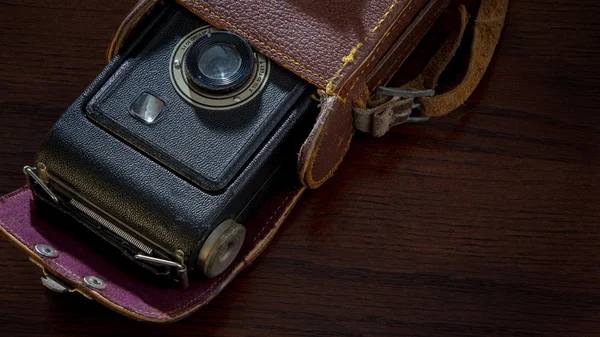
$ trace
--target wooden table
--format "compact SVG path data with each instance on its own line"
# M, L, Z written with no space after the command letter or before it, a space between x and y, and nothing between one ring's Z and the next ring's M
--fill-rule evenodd
M596 0L512 1L504 35L493 64L476 95L480 101L468 112L457 113L423 124L402 125L380 140L358 134L338 174L320 190L310 192L301 200L278 236L256 264L244 272L207 307L177 324L157 326L134 322L80 296L53 294L40 285L40 272L5 238L0 239L0 330L3 336L82 336L123 334L129 336L196 336L339 335L476 336L502 335L551 336L600 335L600 26L598 20L600 5ZM33 162L35 151L54 122L103 68L105 49L114 30L135 1L60 1L0 0L0 195L24 185L21 167Z

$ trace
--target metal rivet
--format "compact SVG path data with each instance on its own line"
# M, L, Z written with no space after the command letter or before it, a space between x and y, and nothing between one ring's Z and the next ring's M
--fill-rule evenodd
M174 60L173 65L174 63L175 68L179 69L180 67L181 69L181 61L179 60Z
M43 244L39 244L35 246L35 248L36 252L45 257L52 258L57 258L59 255L57 251L57 250L50 246Z
M85 276L84 279L85 283L94 289L103 290L107 288L107 286L104 281L97 277L93 276Z
M237 103L241 101L241 97L237 96L234 98L234 102L235 102Z

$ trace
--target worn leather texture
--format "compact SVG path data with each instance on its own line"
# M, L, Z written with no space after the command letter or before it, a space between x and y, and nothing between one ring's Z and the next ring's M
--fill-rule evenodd
M395 73L395 70L399 69L410 54L414 50L425 34L436 21L452 0L446 0L444 1L430 1L414 19L410 26L404 31L389 49L385 55L369 73L366 79L366 85L369 92L373 92L377 87L388 83Z
M362 86L373 69L398 38L411 24L414 18L428 1L424 0L362 1L329 1L317 4L312 1L293 2L270 0L256 2L251 0L225 2L213 1L179 0L193 11L218 27L233 31L243 36L266 55L325 91L320 99L331 102L322 112L310 136L305 143L299 157L299 175L302 182L310 188L318 188L333 175L348 149L354 132L352 120L352 105L366 98L367 94ZM429 27L428 20L419 20L407 34L411 43L401 43L396 48L404 48L406 57ZM433 1L438 6L431 6L423 17L430 19L439 16L440 10L448 1ZM395 59L388 58L387 62L399 62ZM378 73L382 76L388 73Z
M370 0L366 1L340 0L318 2L306 0L295 1L262 0L222 1L178 0L198 15L217 27L234 32L246 38L253 47L324 91L323 101L336 97L337 103L323 110L299 157L299 178L307 187L316 188L322 185L335 171L349 147L354 131L352 123L352 105L364 100L368 94L362 85L367 81L379 84L381 77L389 76L402 62L447 4L449 0L392 0L388 1ZM155 2L147 0L142 0L121 27L109 49L109 57L115 55L127 32L133 30L134 24ZM371 75L377 66L378 71Z
M281 163L292 162L303 137L295 135L296 130L304 135L308 133L311 124L304 126L301 122L314 102L306 91L273 129L259 149L244 164L243 168L226 187L217 192L203 188L192 180L180 175L170 166L154 160L121 139L112 135L112 131L96 124L85 115L86 103L107 80L114 73L118 74L128 64L117 57L96 80L67 111L54 127L38 153L37 161L44 163L51 175L76 191L88 202L123 222L132 225L142 238L130 229L129 234L134 236L154 247L165 255L174 258L177 250L184 251L188 268L193 269L196 258L205 239L216 226L225 220L232 219L244 224L251 214L245 208L259 190ZM227 141L225 136L219 140L226 151ZM204 140L196 138L200 146L208 146ZM173 101L180 99L174 91L170 97ZM124 109L122 114L133 120ZM181 6L178 10L188 14ZM191 19L201 21L196 17L190 15ZM190 149L178 149L185 152ZM304 131L296 129L300 126Z
M442 116L456 109L465 102L474 91L483 77L491 61L502 32L507 13L509 0L482 0L476 13L470 15L474 18L468 66L461 81L449 90L433 97L425 97L420 100L422 107L422 115L436 117ZM452 43L448 43L449 47L445 46L434 56L425 70L431 73L423 73L424 84L434 87L438 84L439 74L446 69L448 56L443 54L455 55L455 47ZM463 16L463 26L469 18Z
M283 180L263 205L248 222L246 240L238 257L224 274L214 279L198 279L191 283L188 289L167 288L151 283L145 278L132 275L129 265L123 261L116 261L100 246L91 242L81 243L81 236L72 229L77 225L66 219L56 218L51 222L39 215L30 190L23 188L0 198L0 232L7 237L48 273L65 284L74 291L78 292L127 317L146 322L167 323L182 319L207 303L224 289L242 270L250 265L268 245L282 225L283 221L292 209L305 190L294 178L293 170L287 179ZM34 251L37 244L45 244L54 247L59 253L59 257L54 259L41 256ZM99 277L107 284L106 290L96 290L85 283L83 278L92 275Z
M352 110L354 106L360 106L377 85L385 84L447 5L449 0L402 0L354 2L350 0L328 1L324 4L311 1L220 1L180 0L188 9L216 26L242 35L259 51L321 89L321 112L299 155L298 168L302 184L312 188L318 187L331 177L350 145L353 133ZM254 216L240 211L239 216L247 218L248 237L234 267L217 279L196 280L186 291L158 288L131 277L128 268L118 268L115 262L91 247L79 245L72 232L38 217L29 190L20 190L0 200L0 230L50 273L84 294L127 316L144 321L169 322L184 317L205 304L221 290L266 247L304 190L294 179L294 174L286 170L273 193ZM194 227L198 220L225 216L203 207L206 202L226 203L227 193L243 196L239 189L244 179L255 179L267 163L254 159L222 194L193 193L202 183L192 181L174 167L165 168L145 156L154 154L139 144L133 144L141 153L119 141L97 142L100 136L105 140L107 132L118 134L125 129L136 132L121 122L121 130L105 123L106 130L82 118L86 102L110 75L108 70L82 95L56 127L39 158L50 163L52 173L75 188L94 190L93 194L123 199L138 211L126 213L120 205L112 205L101 197L91 201L117 215L133 217L135 221L144 221L156 216L153 211L159 207L166 207L171 214L158 222L175 220L178 224L168 233L156 231L156 224L149 223L143 234L171 248L186 246L186 256L195 256L198 247L194 245L209 229ZM108 51L109 60L115 58L109 70L121 61L119 53L131 45L129 37L135 36L145 18L160 8L165 1L141 0L119 28ZM51 244L61 250L60 259L51 260L37 255L32 247L39 243ZM83 275L97 275L109 282L109 290L102 292L93 290L83 283ZM291 126L310 102L306 94L293 113L281 125L283 130ZM72 129L79 129L89 139L72 148L64 146L73 139ZM156 184L152 177L177 172L169 182ZM100 114L111 109L98 98L92 111ZM105 163L95 153L108 152L116 159ZM279 142L265 145L265 151L275 151ZM140 194L136 188L141 186L148 190ZM127 139L126 133L120 133L121 139ZM127 86L133 92L133 83ZM189 237L194 230L197 236Z
M348 93L356 77L364 76L367 72L360 74L365 67L374 66L400 34L405 29L428 0L391 0L387 1L373 0L357 2L350 0L336 0L321 2L307 0L295 1L261 0L222 1L178 0L178 1L215 26L242 35L255 48L318 87L343 96ZM109 57L116 55L122 42L143 16L157 1L141 0L125 21L117 33L109 51Z
M350 144L354 130L352 123L352 107L368 95L363 84L374 79L371 71L400 63L404 53L408 54L435 18L447 0L371 0L358 2L347 0L321 2L264 0L258 1L182 1L183 4L197 15L221 29L229 30L246 38L253 47L322 90L320 115L300 154L298 165L302 184L313 188L321 185L333 174ZM289 173L247 225L249 231L245 245L234 267L217 279L193 282L187 291L156 288L129 276L127 269L120 269L98 252L78 244L68 231L59 230L32 212L31 195L26 191L19 191L0 201L0 229L49 272L78 290L115 310L135 319L158 322L168 322L184 317L208 302L266 247L304 190ZM192 223L212 212L202 208L208 196L192 190L193 183L178 175L167 183L155 183L154 177L169 171L138 151L117 140L99 143L93 139L107 132L89 120L75 117L75 111L82 117L85 103L110 75L103 72L100 80L92 85L75 104L55 129L39 159L52 162L53 173L77 189L93 188L96 195L109 195L132 204L139 212L125 212L117 205L108 206L109 211L124 217L139 217L135 221L148 219L156 214L144 214L159 206L171 210L171 219L182 222L169 233L175 240L165 239L166 233L149 228L145 234L171 247L187 245L186 254L199 248L191 243L206 234L206 228L194 238L188 238ZM170 1L141 0L119 28L108 51L109 60L115 58L113 65L121 61L119 54L132 44L131 39L150 15ZM34 253L33 246L38 243L52 244L65 252L56 260L45 259ZM109 282L109 290L104 292L94 291L83 283L82 276L90 274L98 275ZM89 134L89 139L72 149L63 145L73 136L68 130L78 128ZM94 152L109 152L121 160L103 164ZM135 184L149 188L140 197ZM102 197L96 197L92 202L109 205ZM423 20L413 20L421 12ZM226 198L211 194L210 198ZM254 170L250 164L245 170ZM196 210L188 207L194 203Z
M360 71L364 73L365 77L357 77L354 83L362 83L351 88L350 96L354 97L351 101L345 100L338 96L330 96L326 94L321 95L322 106L321 113L309 137L302 147L299 163L299 172L301 181L310 188L318 188L333 175L341 163L351 143L355 130L352 113L354 105L360 107L364 105L367 98L379 85L385 85L394 73L403 63L449 2L448 0L442 1L430 1L407 28L400 35L381 60L375 64L368 64Z
M359 1L339 0L320 2L303 0L294 1L265 0L259 1L247 0L233 1L201 0L178 0L183 4L218 27L237 32L265 54L320 88L327 89L328 93L346 96L352 83L357 77L355 72L367 64L376 62L394 41L402 27L408 26L415 15L427 1L423 0L388 1L374 0Z

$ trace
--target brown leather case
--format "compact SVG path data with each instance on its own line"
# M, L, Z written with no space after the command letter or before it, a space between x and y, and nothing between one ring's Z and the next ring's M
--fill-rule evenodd
M451 0L365 0L361 1L343 0L321 1L240 0L236 1L198 0L177 0L182 4L214 26L243 36L254 48L316 86L321 90L321 112L313 130L302 148L298 164L300 181L309 188L317 188L333 175L348 149L354 132L352 108L357 101L364 101L377 85L385 84L400 66ZM108 60L115 56L125 42L128 35L148 12L161 1L141 0L119 28L108 51Z
M353 105L364 106L367 99L377 86L387 83L449 3L450 0L339 0L322 1L304 0L285 1L277 0L177 0L184 6L218 28L231 31L244 37L254 48L317 87L321 96L321 110L313 129L303 146L298 159L298 180L293 179L269 199L250 223L245 247L231 269L219 278L197 282L185 290L164 289L145 284L115 267L97 252L69 243L75 240L36 215L29 190L24 189L0 199L0 230L26 252L35 263L42 267L49 278L59 282L71 291L76 291L134 319L157 322L171 322L182 318L198 309L219 293L241 270L247 266L263 251L306 188L317 188L334 174L349 146L354 133ZM127 43L127 38L134 29L156 6L160 6L164 1L154 0L141 0L119 27L108 50L108 59L112 59ZM60 254L57 258L44 257L35 250L35 245L41 243L56 247ZM96 289L85 282L85 277L92 274L104 280L108 286L104 291Z

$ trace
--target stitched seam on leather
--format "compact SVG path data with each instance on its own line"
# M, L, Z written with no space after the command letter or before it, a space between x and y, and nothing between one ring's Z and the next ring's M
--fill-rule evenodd
M259 233L258 233L252 243L256 243L257 240L263 235L266 230L268 226L266 226L271 223L271 222L275 216L279 211L287 202L293 194L294 194L295 190L292 190L285 199L280 205L274 212L267 222L267 225L265 225Z
M176 315L181 312L185 311L196 304L192 303L196 301L212 290L218 285L219 285L223 278L224 278L230 274L225 274L216 281L214 285L204 292L188 302L180 307L166 313L170 315L172 314ZM287 202L293 194L297 193L298 189L294 188L288 195L286 198L274 212L273 214L260 231L253 242L253 244L256 243L257 238L272 224L271 222L276 215L279 211ZM246 261L241 261L244 263Z
M224 278L230 274L223 274L222 276L218 278L212 286L196 297L180 307L177 308L170 311L165 314L170 315L172 314L177 315L177 313L184 311L193 305L191 304L196 301L217 287Z
M16 238L26 246L33 253L30 247L35 246L23 238L13 230L11 226L9 226L0 219L0 226L4 228L7 232ZM76 274L69 269L54 260L50 260L42 259L49 265L58 267L70 275L80 284L82 277ZM138 310L134 310L121 307L132 312L140 313L149 316L154 315L158 317L164 317L165 315L159 311L151 310L153 311ZM13 195L8 195L4 197L1 201L5 201L22 195L23 194L28 192L28 190L24 190L20 192ZM108 300L112 303L116 303L114 297L96 292L99 296L104 298Z
M380 47L381 46L377 47L374 54L369 61L366 66L362 67L363 68L359 76L356 77L353 84L349 90L349 92L353 92L352 91L362 76L376 58L375 54L379 53ZM404 13L395 21L397 22L402 20L407 15L409 10L413 8L414 2L411 1L405 8ZM381 40L383 40L387 38L390 34L391 30L388 30L382 38Z
M198 0L192 0L192 3L211 15L229 26L248 38L255 42L260 44L268 50L275 53L290 62L308 72L319 79L324 83L328 82L324 77L306 67L298 61L284 54L276 49L271 47L262 41L255 37L251 35L242 29L233 24L226 19L218 15L209 8L199 3Z
M31 251L32 244L27 241L17 234L8 226L0 220L0 225L8 231L12 235L27 246L27 248ZM59 267L65 272L75 278L77 282L81 282L81 276L76 275L70 270L59 263L55 261L44 261L49 265ZM132 312L143 314L149 316L155 315L157 317L164 317L165 315L158 311L133 310L120 306L122 308ZM112 303L116 303L114 297L103 294L96 292L99 296L104 298L108 300Z
M1 197L0 199L0 203L3 203L24 193L28 191L29 190L25 187L22 187L18 190L16 190Z
M336 95L333 91L336 87L333 86L333 82L340 77L346 66L354 61L354 57L359 50L368 39L371 34L376 32L384 23L393 9L398 5L399 0L395 0L384 14L375 27L371 29L369 33L364 37L363 42L359 42L356 47L354 47L348 55L342 58L343 65L329 81L319 74L308 68L298 61L284 54L276 49L271 47L265 43L241 29L224 18L218 15L209 8L199 3L198 0L192 0L192 3L211 15L234 29L244 35L248 38L260 44L268 50L275 53L295 65L315 76L325 84L326 93L331 96L336 96L344 101L347 98ZM409 0L402 12L404 12L409 8L413 1L414 0ZM143 15L136 18L135 23L131 22L126 26L130 26L132 23L136 24ZM123 41L119 41L117 51L121 46ZM119 39L122 40L123 34L119 34ZM114 54L112 47L109 52L110 54ZM385 38L390 34L388 33L381 38ZM153 2L151 1L145 5L151 4Z
M4 228L12 235L27 246L29 247L33 247L35 245L33 245L23 238L18 234L9 226L1 220L0 221L0 225ZM78 281L80 281L81 277L75 274L71 271L57 262L56 261L52 261L51 263L59 267L73 277ZM23 191L23 192L16 195L13 197L18 197L26 191ZM46 263L50 264L50 261L46 261Z
M424 25L427 26L431 26L435 20L436 21L439 18L439 14L445 10L447 8L444 6L440 6L440 7L435 13L435 14L429 17ZM415 34L412 39L409 45L411 45L415 44L413 48L413 50L417 47L416 40L420 37L424 37L418 34ZM374 89L382 84L383 80L381 78L373 88L369 88L369 91L373 91ZM392 68L396 67L400 67L400 65L397 65L398 61L397 58L391 66Z
M33 245L23 238L17 234L8 226L0 220L0 225L8 231L12 235L27 246L30 251ZM77 282L81 282L81 276L76 275L70 270L59 263L55 261L44 261L49 265L59 267L65 272L75 278ZM119 306L129 311L147 315L148 316L154 315L158 317L164 317L165 315L158 311L134 310ZM108 300L112 303L116 303L114 297L103 294L96 292L99 296L104 298Z
M319 153L320 148L322 144L319 142L314 159L311 161L310 166L308 171L310 174L308 177L308 183L311 188L318 188L329 179L330 179L337 170L341 164L350 147L353 138L355 133L355 129L352 129L351 133L348 138L345 148L342 153L338 161L326 175L321 179L317 181L314 180L313 173L314 164Z
M322 139L317 140L316 148L308 165L304 179L311 188L316 188L323 184L327 180L328 180L339 167L350 146L350 142L353 137L352 134L340 159L324 177L317 181L314 180L313 171L314 164L317 159L321 147ZM366 66L362 67L360 75L355 78L353 84L348 92L351 93L368 67L375 61L376 57L377 56L373 55ZM410 2L406 5L396 22L400 21L407 15L409 10L414 6L414 2L410 0ZM382 36L378 44L390 35L391 29ZM378 46L374 54L376 54L380 49ZM338 72L340 74L345 66ZM346 100L341 99L344 104ZM369 37L365 36L365 41ZM390 8L390 11L394 8ZM381 20L380 23L384 23ZM323 137L325 136L319 135Z
M191 304L194 302L216 288L220 283L228 274L225 274L218 279L215 284L198 296L180 307L166 313L168 315L175 314L186 310L193 305ZM293 194L297 193L298 189L293 189L272 215L263 227L257 236L254 241L255 243L257 238L261 236L272 223L271 222L291 197ZM141 314L148 316L153 316L157 318L165 320L165 313L156 310L149 311L137 309L132 309L117 305L120 307L131 312ZM20 236L10 227L0 220L0 225L8 231L12 235L27 246L30 250L31 244ZM55 261L46 261L47 264L59 267L80 282L81 277L73 273L72 271ZM10 194L3 197L0 201L5 201L19 196L29 191L27 189L14 194ZM99 296L104 298L115 304L117 302L114 297L96 292Z
M346 66L354 61L354 57L359 50L369 38L371 34L375 33L383 24L389 16L389 15L399 2L399 0L394 0L393 2L374 28L369 31L362 41L357 44L351 51L348 55L342 58L343 65L336 73L328 82L326 86L326 93L331 96L335 96L334 89L336 88L333 83L336 80L340 77L342 73ZM409 0L405 5L403 10L402 10L401 14L405 13L410 6L414 0ZM380 40L386 37L387 36L383 36Z
M306 157L300 170L300 175L302 184L310 188L312 188L310 176L313 164L320 147L320 143L322 140L322 134L325 129L333 111L329 106L326 107L330 110L324 110L323 106L321 106L321 112L311 132L301 150L306 152ZM326 95L326 93L322 93L321 104L323 105L330 96ZM306 144L308 144L308 148L306 148Z

